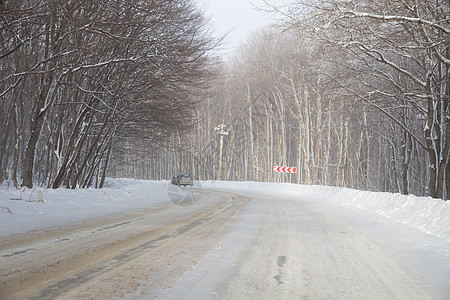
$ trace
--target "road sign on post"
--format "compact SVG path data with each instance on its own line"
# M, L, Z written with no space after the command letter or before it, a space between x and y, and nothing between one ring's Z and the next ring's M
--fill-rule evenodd
M222 166L223 160L222 162L223 150L223 137L229 135L230 130L226 125L222 124L221 124L214 128L214 131L220 135L219 160L219 169L218 174L219 180L222 180Z
M274 168L274 172L289 173L296 173L297 169L296 167L283 167L275 166Z

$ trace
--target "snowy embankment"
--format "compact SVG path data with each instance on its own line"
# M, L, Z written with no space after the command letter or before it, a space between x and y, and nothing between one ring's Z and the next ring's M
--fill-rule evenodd
M322 186L309 186L285 183L230 182L206 182L202 186L214 188L218 187L237 190L254 190L258 192L277 193L282 193L313 201L328 201L334 204L346 206L367 211L390 219L443 239L450 242L450 201L444 201L427 197L419 197L412 195L404 196L406 195L388 193L363 191L345 188Z
M99 190L93 189L82 190L56 189L36 189L21 191L4 186L0 186L0 237L23 232L70 223L143 208L155 207L171 203L168 196L167 189L169 182L165 181L150 181L126 179L109 179L105 188ZM286 194L301 200L329 202L335 204L364 210L394 220L445 240L450 241L450 202L423 197L405 196L397 194L368 192L336 187L310 186L291 184L244 182L215 182L209 181L201 183L204 188L253 191L261 193L274 194ZM46 203L39 202L39 193Z
M29 231L102 217L108 215L121 213L142 208L155 207L171 203L167 196L167 181L150 181L126 179L108 179L103 189L46 189L38 188L21 191L12 187L0 186L0 237ZM39 202L40 192L45 202Z

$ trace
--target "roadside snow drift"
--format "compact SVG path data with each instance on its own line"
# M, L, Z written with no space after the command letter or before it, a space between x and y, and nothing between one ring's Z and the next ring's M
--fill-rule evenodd
M372 213L377 214L443 239L450 242L450 202L428 197L419 197L412 195L404 196L406 195L388 193L363 191L345 188L322 186L309 186L285 183L230 182L207 182L203 184L203 188L222 188L240 190L247 190L252 189L258 192L267 193L283 193L297 196L303 200L308 199L312 201L328 201L331 203L361 209Z
M108 179L106 188L100 189L36 189L20 191L4 185L0 187L0 237L21 233L33 230L76 222L137 209L155 207L171 203L168 196L168 181L151 181L127 179ZM320 186L310 186L291 184L247 182L218 182L208 181L201 183L204 189L242 190L268 194L288 194L302 201L327 201L334 204L360 209L394 220L445 240L450 241L450 202L425 197L407 196L396 194L361 191L343 188ZM40 194L45 202L39 202Z
M0 187L0 237L18 233L22 233L33 230L76 222L134 210L142 208L155 207L170 203L167 193L167 181L150 181L126 179L108 179L104 189L46 189L38 188L21 191L4 185ZM39 202L39 190L42 194L44 203Z

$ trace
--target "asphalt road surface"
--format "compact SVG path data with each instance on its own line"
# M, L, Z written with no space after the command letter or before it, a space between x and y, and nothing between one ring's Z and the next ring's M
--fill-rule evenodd
M29 233L0 240L0 299L447 299L445 295L399 252L322 204L282 196L214 191L203 191L201 198L195 205L185 206L170 205Z

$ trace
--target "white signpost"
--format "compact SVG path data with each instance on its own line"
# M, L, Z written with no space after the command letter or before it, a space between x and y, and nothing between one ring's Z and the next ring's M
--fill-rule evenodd
M220 135L219 158L219 167L218 174L219 180L222 180L222 168L223 144L223 137L229 135L230 130L225 124L221 124L214 128L214 131Z

